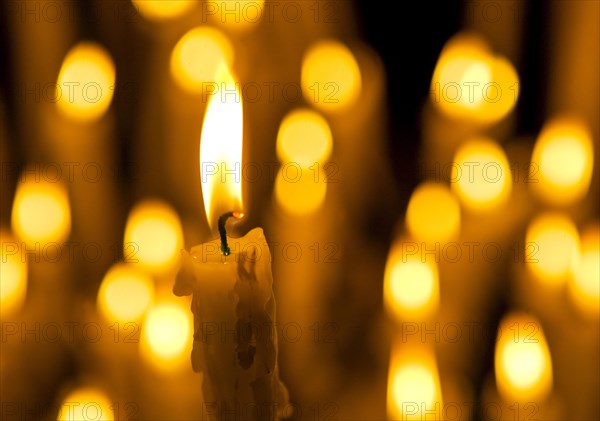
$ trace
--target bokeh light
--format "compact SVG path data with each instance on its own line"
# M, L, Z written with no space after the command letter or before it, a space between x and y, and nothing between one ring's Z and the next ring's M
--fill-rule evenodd
M504 317L500 324L495 350L495 374L498 391L507 402L522 402L541 401L552 391L553 377L552 363L547 343L540 323L534 317L520 313L514 313Z
M161 371L175 371L185 366L189 361L192 343L192 323L189 305L167 302L156 305L148 311L143 323L141 352L148 363Z
M302 91L306 102L321 110L331 112L341 111L355 104L361 94L362 84L360 69L352 52L343 44L334 40L320 40L309 48L302 59L301 80Z
M431 100L443 113L453 118L466 119L483 123L490 123L503 119L514 107L519 97L519 78L511 62L504 58L493 55L487 42L478 35L470 33L459 33L448 41L441 52L432 77L430 90Z
M574 260L578 258L580 245L579 235L576 226L567 216L557 213L545 213L536 217L527 228L524 256L527 265L532 274L543 284L551 286L561 286L566 282L568 274Z
M316 164L320 165L329 158L332 150L332 135L331 130L325 118L316 112L306 109L295 109L285 116L280 125L277 137L277 152L279 160L283 163L292 162L300 165L303 169L307 169Z
M215 82L219 66L223 63L229 67L233 66L234 53L233 46L227 37L219 30L205 26L201 26L189 30L178 42L171 53L170 66L171 75L181 88L192 93L199 94L211 88L207 83Z
M429 242L442 242L449 241L455 238L460 231L461 221L461 216L459 203L449 188L444 185L430 182L425 182L418 186L412 194L407 208L406 217L406 224L409 231L415 240Z
M512 188L512 177L508 161L502 148L493 140L485 138L477 138L468 141L459 147L454 158L452 169L451 187L465 207L472 211L487 211L506 203Z
M23 176L17 185L11 218L12 230L17 237L29 245L36 243L43 244L50 242L60 243L68 238L71 227L71 215L68 197L66 189L62 183L49 181L37 174L26 172L30 176Z
M167 20L176 18L184 14L189 11L198 3L197 0L132 0L133 4L142 16L149 20L156 21Z
M98 389L89 387L74 390L66 396L59 408L58 421L72 421L93 420L112 421L115 419L112 402L104 392Z
M20 310L25 301L27 288L27 265L20 245L8 230L0 227L0 237L1 241L0 256L0 314L4 317L15 313Z
M149 199L137 204L131 211L127 220L124 239L124 259L131 263L139 263L141 267L158 274L164 273L174 269L178 262L179 254L183 244L183 235L180 220L175 210L168 204L159 200Z
M532 161L530 179L538 181L530 184L531 188L544 202L554 205L569 205L584 197L589 188L593 167L593 146L590 132L582 122L574 118L564 117L559 117L548 122L543 128L536 142L531 160Z
M311 214L317 211L325 201L327 190L327 184L324 178L325 173L321 167L314 171L303 169L299 166L294 164L287 163L278 171L275 182L275 199L278 206L288 214L299 216Z
M56 104L60 112L72 119L80 121L92 121L101 117L110 106L115 88L115 66L109 53L100 45L90 42L80 42L69 51L64 60L58 76L55 95L57 99Z
M118 263L112 266L107 272L102 281L98 294L98 306L101 312L107 321L116 321L124 323L129 322L137 322L141 320L148 308L152 305L154 294L154 287L152 279L146 273L141 271L134 266L129 264Z
M395 317L400 321L405 320L423 320L437 312L439 300L439 277L436 262L423 259L420 253L408 255L402 254L403 248L401 244L394 246L388 257L384 278L384 301L387 312Z
M577 259L574 259L568 284L570 296L577 307L585 314L592 317L598 317L600 313L600 224L596 222L586 227L581 234L581 252Z

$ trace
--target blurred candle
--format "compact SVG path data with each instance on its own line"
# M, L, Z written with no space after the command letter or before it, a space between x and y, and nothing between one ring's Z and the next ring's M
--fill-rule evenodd
M536 217L527 228L524 253L527 266L534 278L543 285L553 288L565 286L571 266L578 257L580 245L579 236L577 229L573 222L565 215L557 213L545 213Z
M0 279L2 280L0 284L0 313L4 321L8 317L18 312L22 307L25 301L27 289L27 265L22 253L21 246L9 231L5 227L0 227L0 236L1 240L0 255Z
M59 408L57 421L78 421L91 419L107 421L111 421L115 420L115 415L113 409L113 403L105 392L95 387L81 387L70 392L64 399Z
M190 11L197 3L195 0L131 0L139 12L146 18L152 21L164 21L177 18Z
M135 205L128 217L125 230L123 249L125 261L136 265L152 274L161 275L173 274L176 269L180 259L179 252L183 245L183 235L180 220L175 210L165 202L154 199L146 199Z
M600 312L600 224L596 222L586 226L581 234L581 251L577 259L572 262L571 273L569 277L568 288L569 294L571 299L577 308L585 315L593 319L597 319Z
M589 130L582 121L571 117L556 117L545 124L536 142L531 159L531 177L540 182L530 184L533 191L543 202L556 206L565 206L581 200L588 191L592 174L594 159L592 140Z
M435 356L431 348L423 346L411 346L404 345L396 345L392 351L388 378L387 401L387 412L389 420L417 420L430 419L442 419L443 403L440 382Z
M331 39L322 39L311 45L302 58L301 81L302 92L306 102L318 108L322 111L337 113L347 110L354 105L360 96L361 90L361 75L359 67L353 54L345 45L338 41Z
M506 203L510 196L512 185L512 178L507 158L502 148L491 139L483 138L474 138L461 145L455 155L452 167L451 186L463 205L472 212L484 212L498 207Z
M406 212L406 225L413 238L418 241L431 242L445 242L457 238L460 232L461 222L461 216L460 207L458 201L450 189L444 184L428 182L424 182L418 186L412 194L410 198Z

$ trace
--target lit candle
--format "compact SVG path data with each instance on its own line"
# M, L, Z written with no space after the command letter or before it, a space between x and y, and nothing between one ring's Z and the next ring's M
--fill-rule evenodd
M219 69L218 79L228 88L229 95L212 98L208 105L201 136L200 155L200 171L204 201L208 221L212 228L218 223L220 238L191 248L191 253L183 252L184 262L174 287L174 293L179 296L193 294L192 305L195 329L191 363L195 372L203 372L203 391L204 395L203 418L219 420L233 415L250 414L262 420L279 420L287 402L287 390L279 379L277 359L277 334L275 328L275 302L272 289L271 256L262 228L255 228L242 238L236 239L228 238L225 229L227 218L243 218L240 169L242 153L242 107L241 98L233 77L225 65Z

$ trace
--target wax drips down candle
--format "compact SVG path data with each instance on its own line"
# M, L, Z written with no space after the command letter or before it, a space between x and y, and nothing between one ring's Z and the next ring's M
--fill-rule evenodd
M228 218L238 219L242 217L241 177L225 171L225 167L231 168L240 167L242 152L242 105L240 95L230 95L236 85L231 74L223 65L217 78L227 87L228 96L212 96L208 106L202 131L200 151L200 170L205 207L209 223L213 228L217 224L221 238L192 247L191 252L182 251L183 265L177 277L173 291L178 296L193 294L192 307L195 328L192 356L192 364L194 371L203 373L203 389L204 399L202 419L221 420L237 419L280 420L287 406L288 392L279 379L277 356L278 351L275 318L275 302L272 287L271 256L262 228L255 228L241 238L228 238L225 228Z

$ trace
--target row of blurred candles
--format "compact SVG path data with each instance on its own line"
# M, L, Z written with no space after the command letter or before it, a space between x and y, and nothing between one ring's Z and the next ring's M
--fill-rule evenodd
M570 300L583 317L596 322L599 315L599 229L597 221L576 221L571 207L586 201L592 177L594 149L591 133L583 120L562 115L547 122L537 139L531 156L517 155L515 167L498 141L479 134L486 127L503 119L513 110L519 94L519 79L509 60L495 56L483 38L461 34L448 41L433 72L430 103L435 107L434 116L423 124L435 126L440 119L449 119L459 127L471 126L470 136L448 156L425 156L425 162L436 166L443 180L425 181L412 192L400 232L389 253L384 280L384 304L390 319L400 322L435 322L445 299L440 283L449 267L439 264L439 251L456 246L465 254L463 228L480 215L498 215L523 206L534 206L536 215L527 226L521 253L527 280L540 297L567 289ZM193 331L188 302L173 298L170 291L183 245L184 230L176 209L158 198L138 202L128 214L123 241L122 260L107 270L96 296L96 309L106 323L138 323L142 326L139 349L152 369L176 372L190 369L188 364ZM314 162L321 171L335 146L326 116L352 110L361 94L361 68L349 48L334 39L316 42L303 56L301 86L306 102L317 107L294 109L280 122L276 150L281 165L274 183L274 203L286 216L286 226L321 211L329 185L321 178L314 179ZM2 228L1 303L3 321L27 307L28 266L54 264L69 272L64 256L72 222L67 184L38 167L24 172L17 184L12 210L11 231ZM503 405L535 403L543 408L553 390L553 351L546 341L540 315L512 312L503 318L496 343L494 376ZM435 341L400 341L401 329L394 329L388 377L387 411L389 419L421 419L426 413L452 418L442 396L444 379L438 373ZM115 81L115 68L109 53L100 45L83 42L72 48L65 58L57 80L56 107L67 118L92 127L110 108ZM220 62L233 67L234 50L226 35L215 27L201 26L187 32L174 47L170 59L171 76L180 86L196 95L206 95ZM102 406L103 414L113 414L108 391L82 387L64 397L64 402L93 402ZM174 9L154 9L151 2L139 2L140 10L151 19L184 13L190 2L173 2ZM76 81L81 86L93 86L103 93L97 101L89 101L87 90L73 98L58 89ZM503 250L508 236L484 230L471 238L483 243L498 241ZM327 96L333 79L339 89L336 102L313 101L315 95ZM287 164L300 168L303 175L291 183L284 171ZM531 178L525 196L515 200L516 190L523 192L517 176ZM80 419L80 409L60 412L65 418ZM425 139L434 150L444 138ZM461 277L478 276L467 264ZM515 170L523 162L530 162L525 175ZM559 409L552 408L553 416L567 416ZM559 300L552 303L562 308L568 304ZM112 358L135 358L132 353Z

